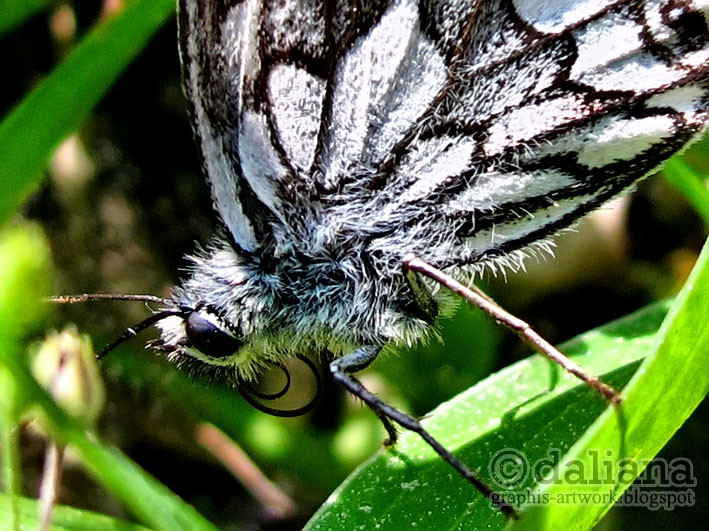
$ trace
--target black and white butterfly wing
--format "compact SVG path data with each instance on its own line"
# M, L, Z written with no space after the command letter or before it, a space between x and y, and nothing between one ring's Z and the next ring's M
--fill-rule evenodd
M283 360L300 353L330 352L332 377L376 411L393 440L393 421L420 433L428 444L491 500L500 498L424 430L416 421L371 394L351 375L371 363L386 344L411 344L428 334L432 316L447 312L445 297L435 298L404 270L404 257L411 252L438 269L496 263L553 234L647 174L698 134L709 121L709 0L179 0L180 47L185 85L206 176L229 242L220 239L194 259L190 277L173 292L174 308L160 316L158 348L184 367L234 382L251 382L269 362L281 368ZM615 393L536 338L533 344L612 400Z
M181 0L179 4L180 50L185 88L201 153L204 171L210 184L214 204L231 239L243 251L253 253L262 251L302 202L296 199L307 198L300 186L311 164L321 122L324 88L323 76L309 73L312 68L327 72L329 59L324 52L324 32L311 18L324 7L316 4L303 5L299 2L287 3L281 12L273 5L256 1L211 1ZM317 16L324 21L324 13Z
M379 225L407 227L372 244L387 249L394 239L409 241L409 250L439 266L481 262L515 251L556 232L651 171L695 136L709 120L709 37L706 2L639 1L603 2L536 2L495 0L474 4L454 22L449 15L428 19L426 34L445 34L445 23L461 28L472 18L472 28L450 42L455 54L445 60L449 67L446 84L426 115L392 152L393 161L375 188L387 191L386 203L372 210L386 213ZM448 227L439 237L430 227Z
M318 174L324 149L339 141L343 136L353 138L360 128L371 129L370 116L343 116L350 112L349 103L343 108L341 98L349 96L335 80L352 43L377 24L390 2L351 2L222 0L214 1L181 0L179 4L180 50L185 87L206 176L210 184L215 206L232 240L241 250L251 253L263 253L265 247L286 246L303 238L293 237L293 231L304 225L309 227L321 204ZM332 128L342 125L333 119L334 112L348 123L333 139ZM327 155L328 161L340 156L334 152ZM347 140L341 145L352 145L353 140Z
M438 267L483 262L526 246L560 229L652 170L702 129L709 116L707 2L660 0L584 1L471 0L363 2L180 0L180 38L186 88L215 205L234 244L249 252L296 247L310 255L336 255L344 249L362 251L390 265L411 251Z

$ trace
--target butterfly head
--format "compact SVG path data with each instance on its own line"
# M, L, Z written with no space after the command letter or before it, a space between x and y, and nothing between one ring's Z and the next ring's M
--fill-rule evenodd
M217 313L207 307L203 307L195 310L190 310L183 319L183 324L186 338L191 346L210 360L221 360L236 355L243 344L243 340L239 336L239 332L228 325L219 317Z
M320 400L323 388L318 368L311 359L300 354L294 354L296 358L305 365L312 376L314 391L312 396L308 401L297 406L280 407L267 405L286 396L291 388L291 373L278 357L263 356L263 350L245 343L240 330L220 316L218 310L202 304L192 308L183 308L179 314L169 315L155 322L161 333L161 338L151 343L152 347L166 352L169 360L187 368L192 372L199 373L233 384L247 402L262 412L281 417L295 417L310 411ZM252 386L258 372L270 362L283 373L285 380L276 392L267 393L259 391Z
M164 353L167 359L195 376L224 382L235 387L250 404L267 413L279 416L297 416L310 410L318 402L322 389L319 373L314 362L299 352L300 345L290 339L287 331L271 332L274 326L262 326L269 321L263 317L266 307L273 308L273 302L249 280L249 274L242 265L233 262L234 253L216 250L208 257L196 258L192 274L168 299L147 295L90 294L71 296L52 297L53 302L70 303L104 300L138 301L157 305L162 307L143 321L129 328L99 353L99 359L144 329L154 326L161 332L159 338L149 343L149 346ZM284 397L291 387L291 374L284 362L286 357L292 357L304 364L314 380L314 395L304 406L280 408L264 404ZM265 393L254 388L259 376L264 370L274 368L286 378L277 392ZM265 306L255 301L268 302Z
M244 343L240 330L236 327L228 324L215 310L206 305L202 304L195 307L182 307L179 313L167 316L155 324L161 332L161 338L151 345L165 352L177 361L184 356L192 357L208 365L226 366L234 364L240 350Z
M264 354L263 342L253 326L248 325L243 307L249 302L239 294L249 290L245 282L235 280L240 277L234 271L225 285L221 275L214 276L208 268L195 268L195 273L167 299L148 295L91 294L53 297L51 301L61 303L74 303L103 300L138 301L160 306L151 316L139 323L130 327L97 355L101 358L139 332L153 326L159 330L161 336L148 345L164 353L167 359L195 374L234 383L253 380L261 367L269 362L279 362L279 355ZM245 328L251 333L253 341L249 341Z
M167 316L156 323L160 333L160 338L150 343L151 347L164 352L169 360L198 374L205 374L213 378L235 381L240 380L251 380L256 372L261 361L255 350L248 344L240 327L225 317L215 308L203 303L199 303L195 306L181 307L179 313Z
M269 299L263 289L258 270L226 245L211 248L192 258L191 275L172 293L171 303L178 311L156 322L161 336L150 345L165 353L168 359L196 374L227 381L252 381L261 368L268 363L280 363L283 351L271 349L268 344L276 334L269 332L265 317Z

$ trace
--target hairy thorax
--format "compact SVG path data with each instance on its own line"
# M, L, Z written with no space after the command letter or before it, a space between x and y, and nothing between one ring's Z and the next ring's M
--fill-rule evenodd
M341 257L283 255L277 260L264 261L238 254L225 242L218 240L210 248L194 258L189 277L173 294L176 305L188 311L203 309L217 316L243 344L233 355L215 359L200 352L191 345L187 337L184 320L178 317L166 319L160 323L161 337L156 346L168 352L168 357L197 371L217 372L224 376L251 379L262 365L279 361L288 356L326 352L333 356L339 356L365 345L411 344L425 336L431 322L421 311L402 271L382 278L383 272L371 266L371 258L362 253Z

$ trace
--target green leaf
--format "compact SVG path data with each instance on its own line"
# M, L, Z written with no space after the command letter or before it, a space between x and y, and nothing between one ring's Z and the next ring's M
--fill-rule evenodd
M7 529L17 529L18 513L15 494L20 491L21 477L19 446L19 421L29 402L22 386L18 385L11 372L2 364L3 360L16 361L21 357L20 344L26 337L44 326L48 314L46 305L39 302L39 298L50 293L52 281L49 248L41 229L34 223L26 222L8 225L0 233L0 427L2 467L2 485L10 495L5 516L9 519Z
M53 276L49 246L39 224L24 221L10 224L0 231L0 321L4 330L0 335L20 337L43 329L49 314L49 305L38 301L52 293Z
M709 374L706 369L709 364L709 244L704 248L690 276L659 331L647 358L624 391L625 399L620 410L606 410L568 453L557 473L563 478L570 466L580 466L592 471L592 454L595 449L612 452L619 461L625 461L628 465L615 468L614 482L589 485L583 490L585 494L612 494L616 500L635 478L627 470L640 473L679 428L709 392ZM520 523L521 527L531 529L549 528L551 521L557 529L572 525L581 528L590 528L608 510L609 505L578 506L551 503L531 507ZM557 496L573 490L574 486L565 481L540 486L535 494L547 494L552 501ZM678 490L691 484L673 486Z
M70 445L93 474L138 517L155 529L214 530L212 526L191 507L115 449L99 442L96 437L57 406L46 392L30 375L24 348L26 335L44 323L47 308L39 301L39 297L46 295L51 284L51 271L49 267L49 252L41 231L32 223L8 226L0 234L0 371L0 422L9 448L13 446L17 418L28 411L41 413L43 424L59 442ZM19 466L16 457L3 464L3 480L11 487L19 482Z
M103 96L130 62L143 48L149 39L175 10L174 0L132 0L123 10L96 26L63 63L19 104L0 124L0 224L4 222L37 184L53 150L66 136L78 127L89 112Z
M464 481L414 434L404 433L395 448L378 453L345 481L309 522L307 529L398 529L416 527L423 529L472 529L513 527L544 528L590 528L611 505L526 504L532 495L578 493L578 487L564 475L574 458L590 471L592 453L611 451L612 463L629 456L638 461L652 459L709 390L706 350L709 314L709 270L706 266L709 250L705 249L692 275L663 325L668 303L657 304L577 338L563 346L563 350L593 374L620 388L629 382L647 354L649 359L624 391L625 401L619 409L611 408L592 391L537 355L496 373L435 410L423 423L426 428L466 463L478 471L484 480L509 495L522 494L516 504L522 508L521 520L509 523L487 500ZM631 477L616 487L616 477L593 488L619 496ZM550 485L542 483L544 472L563 479Z
M0 443L2 463L2 480L1 484L4 491L8 493L6 507L0 517L0 521L6 520L6 529L19 529L20 513L18 502L18 495L20 491L21 477L20 471L21 463L20 457L19 424L16 420L10 417L2 416L0 420ZM5 384L7 379L2 375L0 379ZM0 374L5 368L0 367Z
M681 191L703 219L706 225L709 226L709 189L707 186L706 177L697 171L691 166L681 157L674 157L668 161L663 169L663 173L666 179L674 186Z
M0 12L2 15L0 18L0 35L12 29L41 9L49 5L49 0L0 0Z
M0 358L0 364L4 363L8 367L18 385L42 412L43 424L55 439L73 448L90 472L130 509L141 520L155 529L174 530L214 530L215 528L186 503L114 448L103 444L91 433L60 409L30 375L26 366L17 358Z
M144 531L149 528L126 522L107 516L88 511L60 505L54 508L52 522L50 529L54 530L89 531ZM25 529L38 529L40 522L38 501L25 498L17 498L20 525ZM10 517L10 507L11 501L9 496L0 494L0 529L10 529L12 524Z
M44 329L49 315L48 305L40 300L50 294L53 280L49 247L42 230L37 224L30 222L11 223L0 231L0 324L0 359L12 357L21 359L23 350L21 346L29 337ZM17 421L27 405L27 396L17 386L11 375L5 371L0 362L0 415L5 416L7 425L11 426Z

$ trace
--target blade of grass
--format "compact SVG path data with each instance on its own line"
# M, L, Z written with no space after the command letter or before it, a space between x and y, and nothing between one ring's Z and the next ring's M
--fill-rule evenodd
M155 529L215 530L216 529L191 507L115 449L99 442L95 435L59 409L44 389L40 387L29 372L24 345L28 333L44 322L46 315L46 304L40 303L39 298L48 294L51 276L49 265L49 252L40 233L30 225L10 226L0 233L0 349L0 412L3 416L3 423L12 427L15 420L30 410L43 420L43 427L56 439L73 447L91 472L139 518Z
M595 470L590 455L597 449L611 452L618 461L624 461L633 467L615 467L612 482L587 485L582 491L585 495L610 493L616 500L666 443L709 392L709 374L706 369L709 364L709 257L709 242L704 248L691 274L659 331L647 358L624 392L626 398L619 410L609 409L593 424L567 454L557 473L562 478L570 466L580 466L587 470ZM552 503L530 507L517 527L532 529L576 527L591 528L612 504L594 505L565 505ZM552 500L574 490L574 486L565 481L540 486L535 494L546 495ZM673 485L677 489L691 485Z
M2 440L0 444L0 449L2 449L2 486L7 495L7 510L5 511L6 529L20 529L20 517L18 503L18 497L20 493L20 469L19 446L19 428L17 423L8 418L4 418L0 420L0 430L2 433Z
M2 15L0 18L0 36L12 29L43 8L49 6L49 0L0 0L0 12Z
M88 113L103 96L130 62L143 48L149 39L175 10L174 0L132 0L123 10L96 26L63 63L59 66L10 113L0 125L0 225L4 222L37 184L53 150L67 135L77 128Z
M148 531L146 527L136 524L126 522L101 514L66 506L57 506L54 511L52 524L50 528L54 530L89 531ZM38 517L39 511L37 500L25 498L17 498L20 523L23 529L38 529L40 521ZM8 530L10 524L8 517L11 501L7 495L0 495L0 528Z
M154 529L166 530L205 530L212 531L216 529L192 508L152 477L116 450L99 442L96 437L58 408L44 390L34 381L20 356L15 355L19 350L16 346L8 348L10 342L6 336L0 336L0 344L2 348L0 355L0 364L8 368L13 377L17 387L24 393L26 401L34 403L43 421L43 425L54 438L72 446L92 474L101 482L139 518Z
M709 247L702 254L693 273L666 321L667 304L656 305L586 334L563 346L563 350L592 372L620 389L631 380L646 355L653 356L623 393L627 398L619 410L610 409L600 398L536 355L493 375L437 409L424 421L426 427L461 459L478 471L483 479L512 497L523 510L521 520L506 525L532 529L590 528L613 503L582 506L553 502L580 490L567 473L575 464L586 474L593 474L593 455L618 468L617 460L630 457L637 463L652 459L709 390L709 377L706 373L709 333ZM309 523L307 529L351 529L358 526L397 529L414 525L420 528L451 529L503 528L506 524L501 514L445 465L416 437L406 432L395 449L374 456L340 486ZM622 484L615 476L592 487L598 492L611 490L617 497L642 469L639 465L633 475L625 474Z
M423 421L427 429L489 483L494 484L495 460L509 454L529 463L547 463L553 466L607 406L597 395L539 356L533 356L492 375L436 409ZM417 437L404 432L395 449L375 455L340 486L309 523L307 529L349 529L360 526L394 529L413 524L420 528L451 529L503 528L505 519L476 491L452 471ZM654 335L667 312L668 303L657 304L583 335L563 346L564 351L592 373L602 375L606 381L620 387L628 381L651 345ZM534 475L530 469L512 484L495 485L499 488L528 489L534 485Z
M40 410L44 423L51 435L74 449L90 472L133 512L142 521L154 529L169 530L212 530L216 529L193 508L184 502L163 485L114 448L103 444L94 436L59 409L39 385L33 380L24 366L16 360L12 360L7 363L19 385L26 390Z
M701 174L680 157L674 157L667 162L663 169L663 173L666 179L674 186L681 191L702 218L707 226L709 226L709 188L707 187L706 176Z
M36 224L27 222L12 224L0 231L0 400L0 428L2 435L0 446L2 453L2 484L8 495L8 529L19 529L20 524L17 500L21 487L19 428L22 413L27 406L27 398L23 388L17 384L11 372L1 364L2 360L18 356L19 342L44 326L48 314L46 305L35 303L38 298L50 292L52 282L50 256L47 243L42 232Z
M5 335L0 333L0 364L9 369L17 388L22 390L26 402L33 402L43 421L43 425L54 438L73 447L91 473L101 482L139 518L154 529L175 530L212 530L216 529L193 509L165 487L115 449L104 445L98 441L96 437L58 408L47 394L34 380L29 373L23 358L16 354L21 350Z

